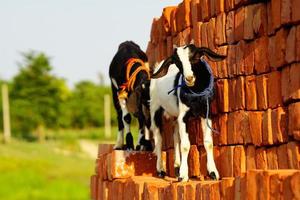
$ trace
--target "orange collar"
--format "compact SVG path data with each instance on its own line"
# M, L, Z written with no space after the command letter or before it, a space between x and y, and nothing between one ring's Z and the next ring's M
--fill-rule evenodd
M141 59L134 58L130 58L126 63L126 82L120 86L121 90L118 95L118 98L121 99L127 99L128 95L128 92L133 90L134 82L135 84L137 74L141 71L145 71L147 73L148 77L149 80L150 78L150 76L148 63L144 63ZM132 68L135 63L138 63L142 66L138 67L130 76L130 72Z

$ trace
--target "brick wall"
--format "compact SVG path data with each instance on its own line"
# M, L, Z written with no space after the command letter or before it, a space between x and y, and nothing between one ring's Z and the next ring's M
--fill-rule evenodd
M294 0L185 0L177 6L164 8L161 17L153 19L150 40L148 44L147 53L151 65L164 59L172 54L174 44L178 46L190 43L192 39L196 46L205 46L217 52L228 55L225 61L217 63L210 62L215 78L215 97L211 107L214 128L220 131L220 134L214 134L214 156L222 181L207 181L206 158L200 120L196 118L190 119L188 129L192 146L189 155L189 174L192 181L185 183L176 183L174 176L173 162L174 158L172 119L164 119L163 140L164 160L169 178L165 180L154 178L156 157L149 153L131 153L119 151L113 151L109 148L100 147L97 162L96 172L91 179L92 199L267 199L271 197L291 199L300 199L300 54L300 0Z

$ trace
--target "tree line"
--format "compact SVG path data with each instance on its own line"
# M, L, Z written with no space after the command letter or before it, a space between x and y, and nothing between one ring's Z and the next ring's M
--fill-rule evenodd
M30 139L39 128L57 129L64 128L76 128L81 129L95 127L100 127L104 125L104 94L111 94L111 90L109 86L105 86L89 81L79 81L72 90L67 86L66 81L62 78L56 76L52 73L52 68L49 57L43 53L30 51L22 54L23 60L19 66L19 71L13 79L5 82L9 85L10 106L12 134L15 136ZM113 108L111 108L112 118L112 124L116 125L116 114ZM2 131L3 125L2 106L0 106L0 125ZM1 85L4 81L0 80Z

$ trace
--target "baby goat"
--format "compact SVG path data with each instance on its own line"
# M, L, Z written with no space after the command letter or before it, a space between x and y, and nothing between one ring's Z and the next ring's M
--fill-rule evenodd
M179 181L188 181L188 167L187 160L190 147L189 137L187 131L187 126L188 118L192 116L197 117L201 116L201 124L204 135L204 146L207 153L207 167L209 175L212 179L219 179L219 174L216 168L213 156L213 146L211 126L212 123L209 117L209 101L213 94L213 76L210 67L202 58L205 54L212 61L222 61L226 56L219 55L207 48L203 47L199 48L192 44L181 47L175 48L172 56L161 62L152 76L150 87L150 101L151 123L151 130L153 131L155 144L155 152L157 156L157 164L156 166L159 177L164 177L166 173L163 167L161 157L162 138L160 133L162 117L164 112L171 116L177 117L177 122L175 126L174 137L175 160L174 165L176 175Z

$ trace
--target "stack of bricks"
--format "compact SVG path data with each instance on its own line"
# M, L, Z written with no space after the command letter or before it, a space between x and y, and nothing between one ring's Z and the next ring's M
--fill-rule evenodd
M163 181L153 177L155 172L155 155L144 153L139 159L144 160L144 164L140 165L142 169L135 168L136 162L126 167L126 173L121 170L122 163L118 173L125 174L121 176L115 175L117 170L112 170L116 164L117 155L123 155L120 162L124 163L124 153L113 151L104 153L98 160L97 173L92 178L93 199L127 199L126 192L135 191L136 197L132 199L268 199L270 196L289 199L300 199L300 171L300 21L300 0L272 0L268 1L258 0L185 0L177 6L169 7L164 9L161 17L153 20L150 39L147 50L150 66L172 55L174 45L181 46L192 42L197 46L205 46L221 54L228 55L224 61L215 63L209 61L215 78L215 97L211 106L213 128L218 130L221 134L214 134L214 158L221 177L221 181L207 181L206 154L203 143L200 118L189 119L188 128L191 145L188 162L189 166L189 176L196 179L185 184L174 182L174 168L173 127L174 119L163 119L163 141L164 159L169 179ZM121 194L117 191L122 191L122 197L112 198L111 194ZM141 179L140 175L149 175Z

